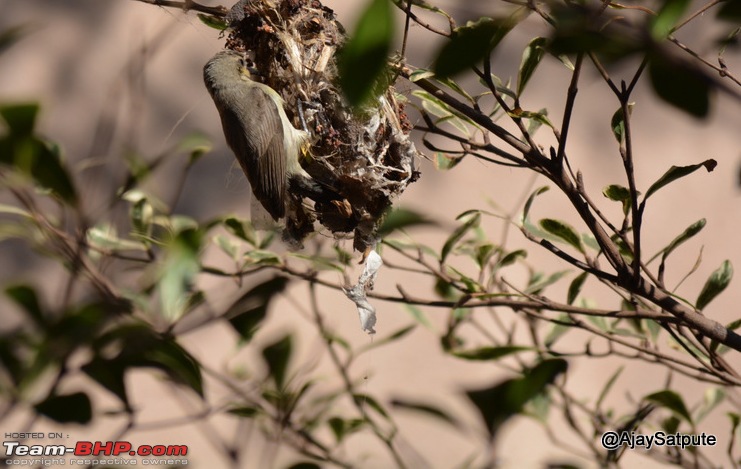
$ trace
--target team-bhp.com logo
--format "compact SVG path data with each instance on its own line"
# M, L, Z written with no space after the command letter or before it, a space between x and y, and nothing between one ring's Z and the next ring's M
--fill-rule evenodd
M128 456L151 457L155 456L161 458L141 460L144 465L188 463L186 459L174 460L170 458L183 458L187 455L188 449L187 445L141 445L134 447L129 441L113 441L101 442L79 441L73 446L47 444L41 445L25 445L15 441L4 441L3 445L5 449L6 464L13 464L13 459L22 465L21 461L28 462L27 458L23 460L17 458L39 457L43 458L73 456L85 458L98 457L115 457ZM44 465L44 461L40 460L34 464ZM75 464L76 460L72 459L70 463ZM86 459L86 464L92 463Z

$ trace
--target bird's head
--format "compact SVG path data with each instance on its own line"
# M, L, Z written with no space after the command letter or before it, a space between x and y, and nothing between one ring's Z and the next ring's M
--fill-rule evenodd
M217 79L227 79L227 77L240 78L243 80L250 80L259 81L263 77L253 65L253 61L245 56L244 54L233 50L223 50L218 53L209 61L204 70L207 81Z

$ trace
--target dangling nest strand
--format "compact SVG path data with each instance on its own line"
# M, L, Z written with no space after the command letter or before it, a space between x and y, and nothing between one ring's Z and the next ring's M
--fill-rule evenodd
M415 167L416 150L408 135L411 127L392 86L384 92L375 108L358 113L347 106L337 86L336 53L346 39L343 27L335 18L334 12L316 0L241 0L227 15L231 31L225 47L242 52L247 52L261 76L260 80L278 92L286 103L285 111L297 128L303 128L311 134L310 157L301 162L304 169L332 195L313 198L313 209L307 205L306 195L291 187L289 195L298 208L298 215L287 221L286 231L289 237L299 242L315 229L315 219L333 234L353 233L355 250L363 252L376 244L378 226L393 200L420 176Z

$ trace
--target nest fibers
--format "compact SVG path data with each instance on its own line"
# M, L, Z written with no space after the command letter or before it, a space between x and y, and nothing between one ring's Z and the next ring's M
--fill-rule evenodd
M420 176L415 168L416 148L407 135L411 128L392 87L385 91L373 108L355 112L346 104L337 85L336 53L346 39L343 27L337 22L333 11L316 0L242 0L226 15L231 31L226 48L248 53L260 75L261 81L277 91L284 100L286 114L297 128L303 128L311 134L311 153L300 163L314 180L328 189L321 195L303 193L300 188L290 186L288 196L294 209L286 221L285 238L297 244L315 229L315 220L334 234L353 233L355 250L364 251L376 244L378 226L395 197Z

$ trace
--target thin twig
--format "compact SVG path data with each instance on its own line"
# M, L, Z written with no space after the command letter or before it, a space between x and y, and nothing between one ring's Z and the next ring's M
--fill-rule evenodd
M564 157L571 119L572 114L578 89L578 83L583 61L583 53L578 54L572 75L572 79L567 92L567 97L564 111L564 115L561 128L561 135L558 146L557 161L562 161Z
M179 1L171 0L133 0L140 2L157 6L180 9L185 12L190 11L196 11L212 15L218 17L225 17L228 11L224 6L218 6L212 7L200 4L192 0Z

